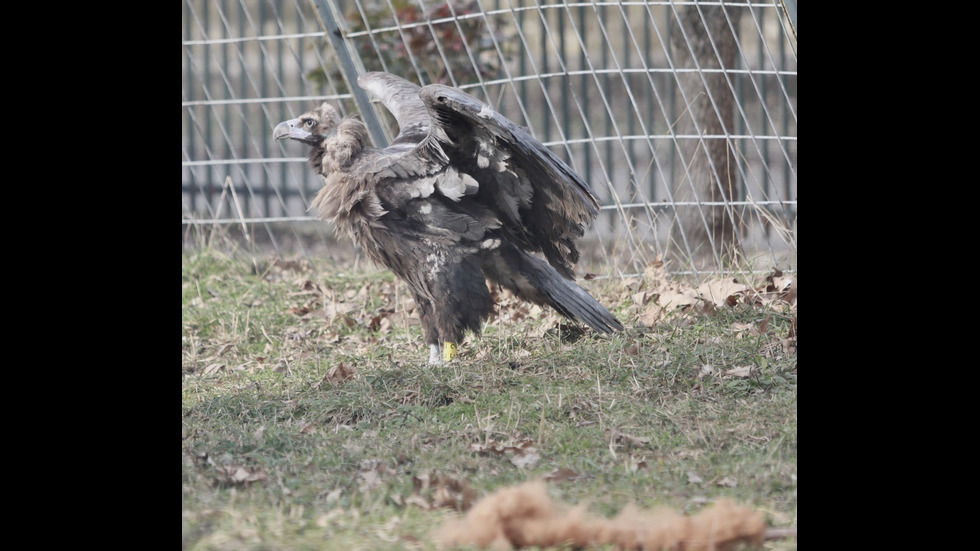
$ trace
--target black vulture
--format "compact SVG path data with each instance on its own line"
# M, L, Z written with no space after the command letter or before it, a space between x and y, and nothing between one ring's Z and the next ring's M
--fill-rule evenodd
M580 255L575 242L599 213L599 203L589 186L571 168L525 130L478 99L458 89L436 84L422 87L389 73L373 72L359 76L358 83L376 101L382 102L395 118L400 131L390 145L382 149L369 146L366 125L356 116L343 117L328 103L274 127L274 139L291 139L310 145L309 162L324 184L311 203L321 218L333 221L338 232L346 232L376 262L386 267L408 285L419 312L431 363L452 359L467 329L478 335L493 309L493 301L487 281L500 285L524 300L549 307L604 334L624 329L619 320L574 281L573 267Z

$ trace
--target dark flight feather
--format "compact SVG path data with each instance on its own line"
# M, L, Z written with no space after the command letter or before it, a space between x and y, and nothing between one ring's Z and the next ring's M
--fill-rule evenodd
M441 85L418 86L392 74L373 72L360 76L357 83L392 113L400 129L390 146L382 149L367 146L367 129L357 117L343 117L327 102L299 117L279 124L274 131L275 139L293 139L310 145L310 165L325 182L312 204L322 218L335 221L336 227L362 245L367 254L407 283L417 305L432 363L440 362L439 347L446 343L458 344L467 330L479 333L494 306L486 281L502 285L524 300L547 306L602 333L623 330L622 323L574 281L573 265L580 259L575 242L599 213L599 204L590 187L565 163L522 128L477 99L457 89Z

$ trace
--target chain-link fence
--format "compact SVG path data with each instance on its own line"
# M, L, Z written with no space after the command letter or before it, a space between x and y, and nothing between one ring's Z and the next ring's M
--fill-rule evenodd
M271 128L323 101L335 102L344 113L358 112L372 126L375 143L382 145L394 135L393 120L381 106L371 106L348 85L361 70L385 70L422 84L439 82L460 87L523 126L564 159L594 187L604 209L582 245L593 253L585 260L614 274L634 273L660 258L675 272L796 270L797 191L797 71L795 2L537 2L497 0L270 1L185 0L182 10L182 246L198 246L220 237L246 249L269 246L280 255L335 254L330 224L312 219L307 207L322 183L308 166L302 145L274 143Z

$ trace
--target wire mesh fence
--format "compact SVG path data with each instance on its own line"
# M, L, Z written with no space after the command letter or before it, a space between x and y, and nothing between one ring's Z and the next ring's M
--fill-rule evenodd
M328 223L312 219L307 207L322 183L308 166L303 146L273 142L273 126L326 100L374 125L373 140L381 147L398 132L384 108L366 104L351 84L359 71L384 70L425 85L436 82L460 87L523 126L571 165L595 190L603 211L586 236L589 270L621 275L638 272L652 262L665 259L674 273L796 269L797 163L797 71L795 2L628 2L532 2L521 0L437 0L328 1L186 0L182 6L182 245L191 248L217 236L246 250L267 246L280 255L335 254L334 235Z

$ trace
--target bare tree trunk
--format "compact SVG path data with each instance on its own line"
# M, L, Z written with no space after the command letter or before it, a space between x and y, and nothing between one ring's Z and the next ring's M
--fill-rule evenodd
M736 7L687 5L677 8L681 29L674 29L671 40L674 52L675 66L679 68L734 69L737 49L737 38L731 27L737 28L742 10ZM680 159L686 169L675 182L675 201L717 202L733 200L737 195L738 173L735 155L724 137L680 140ZM676 129L679 134L716 136L734 132L735 99L724 74L703 72L678 73L679 99L688 103L681 112ZM708 268L735 261L742 251L736 230L739 223L735 209L727 206L677 207L678 219L695 267Z

